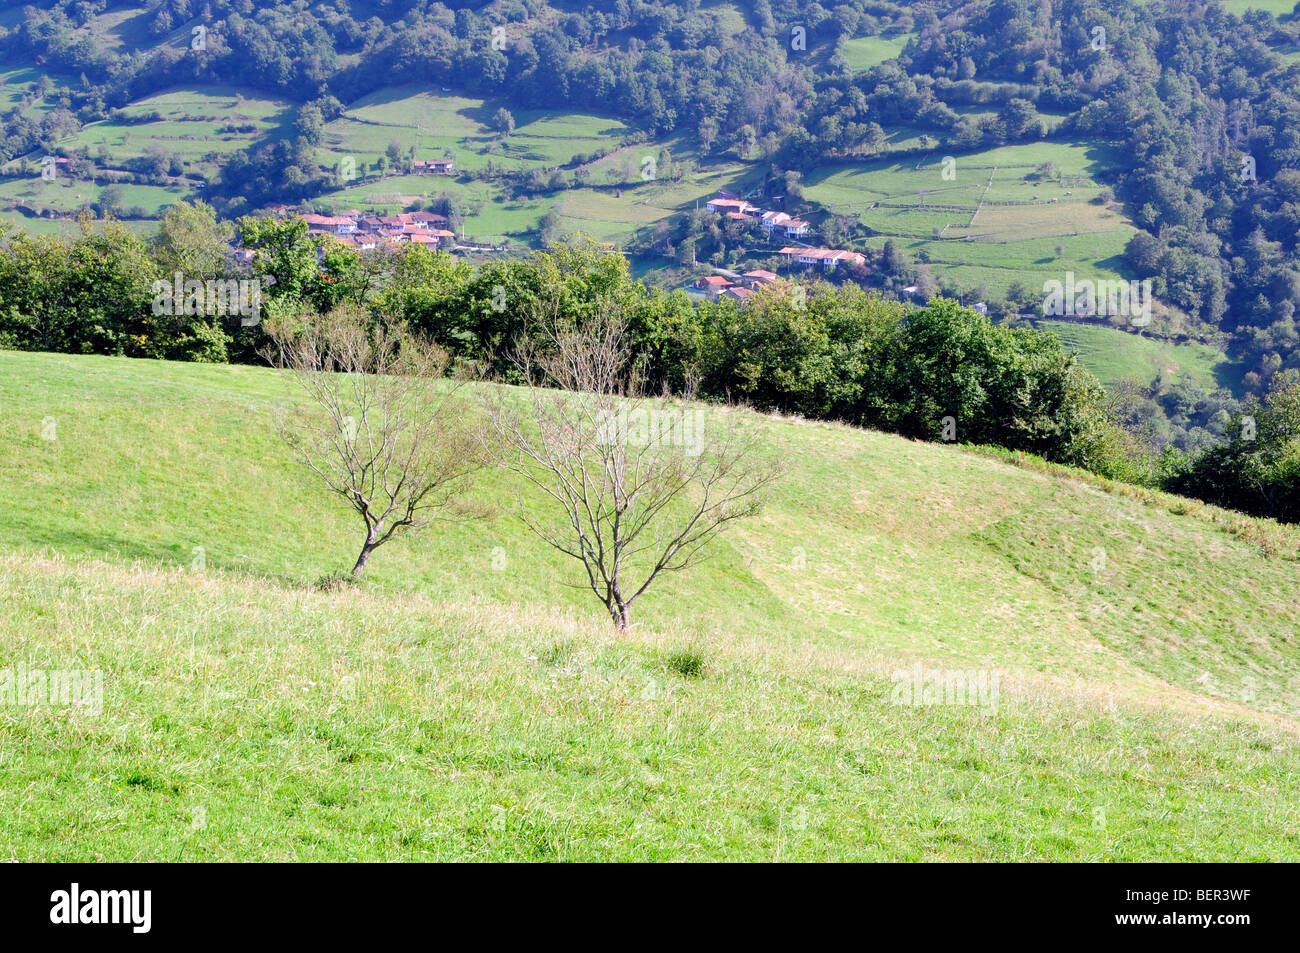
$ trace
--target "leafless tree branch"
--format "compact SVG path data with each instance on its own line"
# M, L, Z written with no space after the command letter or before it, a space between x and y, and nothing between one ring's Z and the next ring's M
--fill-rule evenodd
M515 361L526 384L522 407L503 393L489 406L489 430L499 465L518 474L539 490L545 505L530 507L520 494L520 514L526 526L552 548L583 563L589 588L604 604L617 628L628 628L632 604L664 573L686 570L728 525L758 513L765 492L780 473L779 465L759 455L754 438L743 433L738 414L707 410L667 395L647 396L641 362L631 349L625 318L616 306L603 307L599 316L576 328L565 323L555 302L537 316L537 333L516 349Z
M418 530L447 515L483 462L481 437L459 383L445 379L449 356L428 340L372 322L354 309L340 308L325 316L311 315L265 326L272 341L268 356L275 365L290 372L308 398L306 405L286 408L277 416L277 431L299 462L321 479L327 489L347 502L365 523L365 539L351 574L360 576L374 550L399 534Z

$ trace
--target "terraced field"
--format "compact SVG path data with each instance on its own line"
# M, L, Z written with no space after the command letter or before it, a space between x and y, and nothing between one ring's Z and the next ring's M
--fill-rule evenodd
M1096 146L1049 142L999 148L950 158L935 155L920 162L890 160L823 167L805 177L805 195L833 213L855 215L874 232L871 244L878 247L891 238L918 258L942 266L942 272L963 287L1002 293L1015 281L1032 288L1072 270L1081 277L1119 278L1119 257L1134 229L1117 206L1099 201L1108 155Z

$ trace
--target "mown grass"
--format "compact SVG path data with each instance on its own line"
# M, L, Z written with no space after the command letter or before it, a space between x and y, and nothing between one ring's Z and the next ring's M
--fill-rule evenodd
M937 153L921 162L888 159L819 168L806 176L806 196L834 213L856 215L873 233L869 243L877 247L890 239L920 260L935 263L937 273L964 289L1003 294L1016 281L1032 289L1049 280L1063 281L1067 270L1091 279L1118 278L1121 256L1134 228L1115 205L1094 203L1103 190L1097 179L1110 161L1105 149L1079 143L1041 142L954 156L950 165ZM1037 168L1050 161L1057 171L1053 177L1041 177Z
M1251 520L1294 546L1280 550L1173 498L1129 495L1059 472L1033 472L987 456L834 425L742 415L790 470L762 517L729 537L695 573L671 578L638 607L631 635L615 634L568 564L525 533L511 515L518 485L488 474L475 492L489 519L448 525L378 551L361 586L317 586L356 555L356 526L286 461L271 430L270 409L293 391L271 370L0 352L0 632L0 667L99 668L106 674L102 714L0 705L0 854L16 859L1294 859L1300 856L1300 809L1295 792L1300 664L1294 613L1300 533ZM896 706L891 673L915 665L999 673L996 706Z
M882 36L862 37L846 40L842 46L842 54L849 67L854 70L863 71L897 57L912 37L912 33L892 36Z
M1034 326L1053 332L1069 348L1077 353L1081 362L1108 387L1130 378L1144 384L1156 383L1162 390L1185 378L1211 390L1220 386L1235 390L1239 387L1244 370L1239 363L1231 361L1223 351L1210 345L1194 342L1178 343L1130 333L1100 324L1039 320Z

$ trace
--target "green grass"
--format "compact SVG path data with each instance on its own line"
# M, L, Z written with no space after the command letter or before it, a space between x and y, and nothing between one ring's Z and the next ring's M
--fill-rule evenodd
M503 141L491 124L499 103L408 86L391 87L354 102L345 114L327 125L324 147L318 151L318 162L332 168L341 157L351 156L359 168L371 166L395 139L405 148L416 146L416 159L442 158L449 151L462 171L481 171L491 164L496 169L528 170L566 164L578 156L609 152L617 148L630 129L619 120L576 112L545 110L514 110L515 132Z
M20 159L5 164L0 185L0 218L34 231L55 231L55 226L15 211L20 206L36 212L69 215L98 200L102 187L111 175L127 170L153 146L181 156L185 174L166 185L123 184L122 209L140 208L146 216L156 217L169 205L203 198L205 193L194 186L200 182L216 180L222 162L233 154L253 148L258 142L281 135L292 116L288 103L264 98L254 91L234 87L198 86L166 92L137 101L123 109L124 118L90 123L78 133L60 140L60 149L86 150L97 170L94 181L61 176L51 183L40 179L39 156L27 156L27 171L24 175ZM6 73L10 85L0 86L0 98L7 89L12 97L23 84L34 85L33 70ZM229 122L251 130L235 133L223 128ZM63 223L57 230L75 232L75 223ZM156 113L159 118L142 121Z
M232 87L204 86L175 90L137 101L123 109L124 120L106 120L88 124L78 135L60 141L61 148L87 147L97 167L121 169L145 155L146 148L154 145L183 158L186 174L210 180L216 177L221 162L235 153L248 150L265 138L282 135L293 114L288 103L264 98L256 92ZM246 132L232 132L222 128L228 124L253 128ZM160 119L139 121L156 113Z
M66 215L74 215L85 206L97 202L104 186L90 181L62 176L52 181L43 180L37 175L0 182L0 208L18 206L39 210L49 210ZM157 215L164 207L192 197L187 189L180 186L139 185L127 183L121 186L121 203L124 210L139 205L147 214ZM32 219L12 212L6 219L13 224L28 231L39 231L41 219ZM74 221L65 220L62 224L75 233L79 230Z
M103 12L91 18L86 26L77 31L81 35L90 36L100 47L112 50L150 48L161 43L149 33L151 14L143 7L127 7Z
M1295 7L1293 0L1222 0L1222 6L1225 11L1240 16L1251 10L1261 10L1272 14L1278 19L1284 21L1289 18Z
M1078 353L1081 362L1108 387L1128 378L1144 384L1159 382L1163 388L1185 377L1211 390L1219 386L1238 391L1244 369L1217 348L1196 342L1178 343L1130 333L1103 325L1047 320L1037 320L1034 325L1056 334L1066 346Z
M1122 252L1135 229L1117 206L1092 202L1103 190L1098 181L1111 157L1100 147L1072 143L1042 142L955 156L951 166L938 153L920 162L888 160L823 166L806 176L806 197L838 215L856 215L873 233L868 243L877 248L890 238L920 260L937 264L936 272L968 290L980 288L999 295L1017 281L1032 289L1051 279L1062 280L1066 271L1097 279L1119 278ZM1038 166L1053 162L1057 175L1044 179L1037 174Z
M976 454L833 425L742 415L790 469L763 515L730 536L695 573L669 578L639 606L631 635L615 634L568 564L529 536L510 514L516 484L488 474L475 493L494 516L445 526L378 551L363 585L324 592L314 581L351 564L358 527L285 459L271 428L272 407L293 397L288 381L265 369L0 352L0 667L98 668L106 674L102 714L0 705L0 855L11 860L678 859L1123 860L1294 859L1300 855L1300 806L1295 787L1300 669L1295 610L1296 561L1250 541L1269 537L1294 555L1300 534L1157 494L1126 495ZM891 672L914 665L1000 672L1000 700L991 708L893 705Z
M0 111L7 111L20 106L24 98L29 95L33 98L30 108L25 111L24 115L37 118L41 113L56 108L52 102L37 95L35 87L43 74L40 70L28 67L0 71ZM56 76L49 76L52 83L51 94L56 94L60 88L74 87L78 85Z
M863 71L897 57L911 38L911 33L889 37L881 36L863 37L846 40L843 45L842 55L852 70Z

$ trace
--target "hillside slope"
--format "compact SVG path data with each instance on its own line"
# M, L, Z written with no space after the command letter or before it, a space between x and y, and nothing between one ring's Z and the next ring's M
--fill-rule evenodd
M1300 705L1296 532L1213 515L1169 496L1120 496L1081 480L1030 471L978 454L835 425L751 418L791 470L764 515L720 544L713 559L647 596L631 636L617 636L568 566L523 532L509 511L517 487L490 476L477 497L500 508L492 519L446 525L378 552L361 589L325 593L313 583L355 557L356 526L286 462L271 429L270 408L293 394L288 381L265 369L0 352L0 667L96 667L106 672L102 715L0 706L0 852L6 859L501 858L1295 859L1300 856L1300 802L1295 793ZM998 672L1001 692L993 706L897 706L892 673L913 667ZM681 652L704 661L698 676ZM1252 536L1284 542L1263 550Z

